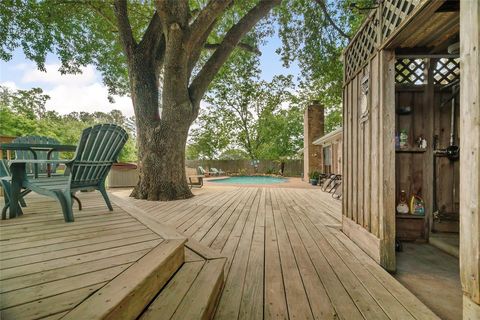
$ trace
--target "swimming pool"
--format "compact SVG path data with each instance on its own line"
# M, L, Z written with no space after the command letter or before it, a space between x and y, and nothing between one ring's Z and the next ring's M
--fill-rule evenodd
M227 184L244 184L248 185L249 184L254 185L283 183L287 181L286 178L267 176L237 176L233 177L229 177L217 179L209 180L209 182Z

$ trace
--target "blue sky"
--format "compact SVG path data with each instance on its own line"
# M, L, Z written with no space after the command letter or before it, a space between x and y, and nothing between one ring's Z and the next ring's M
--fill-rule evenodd
M130 97L115 97L115 104L110 104L107 99L107 89L103 86L101 76L91 64L84 68L82 75L61 75L58 71L59 61L53 54L47 57L46 65L47 73L38 71L34 63L26 59L21 50L16 50L10 62L0 61L0 84L14 89L29 89L35 87L40 87L51 97L46 106L48 110L55 110L61 114L65 114L74 111L102 111L107 112L115 108L121 110L126 116L134 115ZM260 59L262 74L262 79L269 81L276 75L280 74L297 76L300 71L297 65L293 65L288 69L284 68L280 58L274 51L281 46L281 40L276 36L269 38L266 44L260 48L262 52Z

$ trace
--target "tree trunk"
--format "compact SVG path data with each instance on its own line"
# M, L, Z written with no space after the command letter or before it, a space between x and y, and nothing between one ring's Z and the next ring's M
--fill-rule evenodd
M129 71L132 91L132 99L136 116L138 157L139 180L131 195L137 199L158 200L164 201L189 198L193 196L187 183L185 171L185 148L189 130L192 120L191 114L186 116L177 110L181 109L173 100L171 105L163 105L162 119L160 118L159 109L158 86L158 75L153 67L149 65L148 60L144 57L134 61ZM176 110L174 117L168 115L173 114L167 110ZM182 108L186 110L192 110L191 106ZM178 87L176 91L182 91Z
M187 183L185 172L185 148L188 132L188 125L171 124L163 122L161 126L153 130L149 130L145 134L139 135L137 140L139 151L139 182L131 195L138 199L157 200L172 200L189 198L193 196Z

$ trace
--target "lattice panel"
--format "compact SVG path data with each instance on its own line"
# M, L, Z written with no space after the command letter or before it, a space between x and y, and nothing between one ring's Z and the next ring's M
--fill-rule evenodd
M438 60L437 64L433 72L434 82L436 84L447 84L460 78L460 66L458 58L443 58Z
M387 38L413 10L420 0L386 0L383 2L382 19L382 35L383 39Z
M420 59L397 59L395 67L396 71L395 80L396 83L407 84L425 84L425 64L424 60Z
M349 48L346 54L345 58L345 64L347 79L353 76L363 64L367 62L368 58L373 54L376 48L377 38L376 26L377 22L373 13L368 21L359 32L357 37Z

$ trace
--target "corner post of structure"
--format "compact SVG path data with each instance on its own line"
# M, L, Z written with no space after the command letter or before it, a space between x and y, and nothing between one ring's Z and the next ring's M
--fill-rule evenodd
M480 319L480 56L480 2L476 0L461 1L460 10L460 67L461 71L460 84L460 196L460 272L464 296L463 301L463 319Z
M379 50L380 58L380 129L381 130L380 139L381 150L380 155L380 163L383 164L380 172L382 185L380 192L381 201L382 205L379 224L380 232L380 239L382 242L380 255L381 265L387 270L392 272L396 270L395 241L395 52L390 50Z

